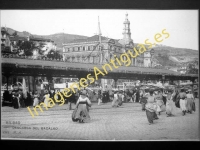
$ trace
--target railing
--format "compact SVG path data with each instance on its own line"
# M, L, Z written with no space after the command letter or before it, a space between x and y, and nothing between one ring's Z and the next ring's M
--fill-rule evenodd
M2 57L5 58L10 58L25 59L37 60L52 61L59 61L63 62L63 59L62 58L58 59L45 57L43 56L37 56L37 58L34 56L30 56L20 55L14 54L10 54L6 53L8 54L2 54Z
M36 58L33 56L28 56L13 54L2 54L2 57L5 58L9 58L24 59L36 60L51 61L65 62L72 63L79 63L94 64L100 64L98 63L82 62L72 62L63 60L63 58L57 59L49 58L42 56L37 56L37 58ZM162 68L153 67L149 66L145 67L146 66L127 66L130 67L145 68L150 68L162 70L161 69L169 70L168 69Z

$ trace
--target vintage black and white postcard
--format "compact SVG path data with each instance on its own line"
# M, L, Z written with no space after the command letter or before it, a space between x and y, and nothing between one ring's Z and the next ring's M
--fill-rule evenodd
M74 140L115 141L144 141L148 140L175 141L199 141L199 82L198 75L199 67L198 10L177 10L113 9L70 9L26 10L0 10L1 26L1 133L1 139L34 140L64 140L69 141Z

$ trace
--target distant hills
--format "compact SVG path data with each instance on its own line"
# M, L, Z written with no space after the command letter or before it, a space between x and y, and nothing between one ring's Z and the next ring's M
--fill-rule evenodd
M84 39L89 37L80 35L69 34L63 33L59 33L48 35L40 35L32 34L26 31L20 32L10 28L6 28L8 29L8 33L12 35L15 32L17 32L17 35L24 37L26 37L30 35L31 35L38 38L40 37L41 38L45 38L53 40L55 44L57 44L58 49L62 49L62 43L68 43L70 41L77 39Z
M176 48L168 46L159 46L159 45L155 47L152 48L155 50L155 57L159 62L161 65L166 66L179 66L185 63L192 63L196 61L198 61L199 57L199 51L197 50L188 49L184 48Z
M53 40L57 45L58 48L62 48L62 43L67 43L73 40L78 39L85 39L89 37L85 36L77 35L69 34L58 33L54 34L45 36L42 37L47 38ZM38 35L34 35L32 36L36 36Z
M152 48L155 50L155 54L154 55L161 65L166 66L177 66L183 63L198 61L199 57L198 53L200 52L197 50L188 49L184 48L178 48L162 45L156 45L156 46ZM61 52L62 50L62 43L67 43L70 41L77 39L84 39L89 38L86 36L78 35L62 33L58 33L49 35L40 35L32 34L26 31L20 32L10 28L6 28L8 29L8 33L11 35L16 32L17 32L17 35L25 37L31 35L35 37L45 38L53 40L56 45L57 43L57 47Z

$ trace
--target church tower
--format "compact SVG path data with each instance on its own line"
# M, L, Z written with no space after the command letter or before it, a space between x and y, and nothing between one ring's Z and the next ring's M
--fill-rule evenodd
M123 35L123 39L124 45L126 45L130 43L130 42L134 42L133 41L131 38L130 25L130 21L128 19L128 15L126 12L126 17L124 22L123 25L124 23Z

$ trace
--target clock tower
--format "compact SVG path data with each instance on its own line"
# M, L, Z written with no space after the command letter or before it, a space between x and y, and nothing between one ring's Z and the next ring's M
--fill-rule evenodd
M124 23L123 34L123 40L125 45L130 45L128 44L133 43L133 40L131 38L130 25L130 21L128 19L128 15L126 12L126 17L124 22L123 25Z

